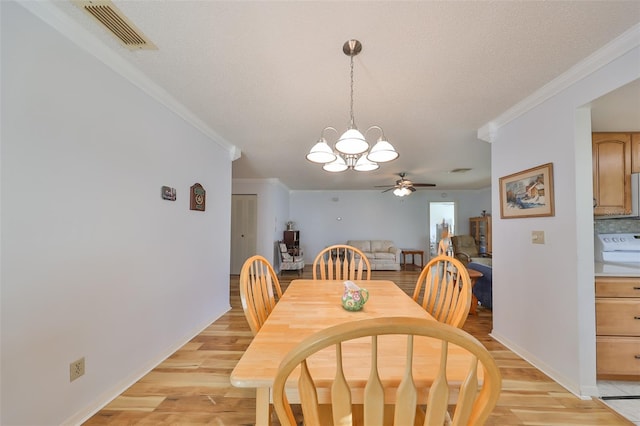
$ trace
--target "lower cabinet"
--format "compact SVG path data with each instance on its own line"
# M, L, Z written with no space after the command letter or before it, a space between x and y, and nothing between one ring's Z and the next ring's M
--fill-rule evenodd
M596 348L597 378L602 379L625 379L636 380L640 379L640 277L596 277L595 287L596 303Z

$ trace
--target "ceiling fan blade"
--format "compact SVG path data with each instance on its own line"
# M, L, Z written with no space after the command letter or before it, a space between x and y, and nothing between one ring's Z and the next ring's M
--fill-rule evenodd
M437 186L435 184L427 183L413 183L413 186L416 187L433 187Z
M413 186L409 186L405 188L409 189L411 192L415 192L416 190L417 189Z
M394 187L390 187L390 188L383 190L382 193L384 193L392 190L396 188Z

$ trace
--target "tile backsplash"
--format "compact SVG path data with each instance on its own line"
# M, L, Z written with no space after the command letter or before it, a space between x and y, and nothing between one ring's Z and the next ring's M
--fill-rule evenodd
M608 233L640 233L640 218L636 218L632 219L603 219L594 221L594 230L595 234Z

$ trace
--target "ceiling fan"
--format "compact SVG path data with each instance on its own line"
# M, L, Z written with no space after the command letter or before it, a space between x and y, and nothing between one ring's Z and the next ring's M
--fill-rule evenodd
M427 187L434 187L437 185L430 183L414 183L410 180L405 178L406 174L405 172L397 174L401 177L396 182L394 186L375 186L378 187L385 187L386 189L382 191L384 193L394 189L394 195L401 196L408 195L416 191L416 188Z

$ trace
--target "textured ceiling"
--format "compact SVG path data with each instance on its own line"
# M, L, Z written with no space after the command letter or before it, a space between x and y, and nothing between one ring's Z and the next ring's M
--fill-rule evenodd
M113 1L159 49L130 52L69 1L58 1L54 5L174 97L228 143L238 147L243 155L233 163L233 178L279 178L289 189L367 189L395 182L398 172L406 172L412 181L435 183L438 189L470 189L490 186L490 144L477 139L478 129L640 21L640 2L636 1L492 1L448 2L356 1ZM355 119L361 130L379 124L401 157L370 173L344 172L337 175L327 173L303 158L326 125L346 130L349 118L349 58L341 52L343 43L353 37L363 42L363 52L355 58ZM472 168L468 173L453 174L448 171L457 168Z

